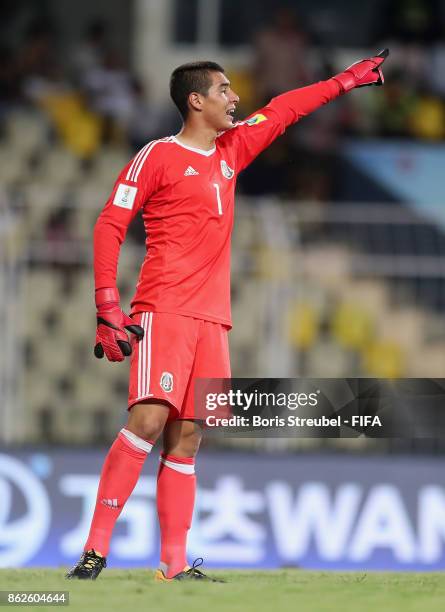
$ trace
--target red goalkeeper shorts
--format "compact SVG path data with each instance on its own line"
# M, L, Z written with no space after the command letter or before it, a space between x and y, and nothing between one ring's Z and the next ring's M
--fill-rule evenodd
M224 325L186 316L166 313L155 313L143 312L132 316L135 322L143 327L145 332L143 340L139 341L132 335L132 354L131 358L128 409L134 405L145 400L159 400L168 403L171 407L169 419L196 419L194 408L194 378L231 378L228 339L228 328Z

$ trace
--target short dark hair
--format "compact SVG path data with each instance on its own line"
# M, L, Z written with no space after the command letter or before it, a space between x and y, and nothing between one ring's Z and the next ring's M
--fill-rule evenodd
M179 66L172 72L170 80L170 94L172 99L184 120L187 118L189 110L188 103L188 97L192 92L196 92L206 96L212 83L210 76L210 72L220 72L224 73L224 69L217 63L210 61L198 61L184 64Z

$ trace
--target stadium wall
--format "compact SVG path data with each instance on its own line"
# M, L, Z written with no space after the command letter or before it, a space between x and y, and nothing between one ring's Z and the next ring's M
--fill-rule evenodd
M134 35L132 57L134 66L138 76L149 89L152 100L159 103L165 103L168 93L168 81L172 70L183 63L199 59L212 59L219 62L225 67L245 68L251 64L252 54L247 40L245 47L233 49L218 46L215 41L206 40L206 22L197 28L203 31L196 44L175 44L172 40L172 23L174 7L172 0L166 0L162 3L155 0L136 0L134 4Z
M260 568L294 567L343 570L445 570L445 520L444 459L397 457L356 457L337 455L251 455L206 452L198 460L199 490L194 522L189 541L190 557L204 556L207 566L219 567ZM104 451L61 449L46 451L2 449L0 460L0 567L71 565L78 556L88 532ZM117 523L109 558L110 567L154 567L158 562L159 545L155 500L157 459L154 455L147 462L143 475Z

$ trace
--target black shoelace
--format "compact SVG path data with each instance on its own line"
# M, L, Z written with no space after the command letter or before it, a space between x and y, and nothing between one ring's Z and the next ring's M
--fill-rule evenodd
M189 576L195 576L199 578L197 579L202 579L207 580L213 582L225 583L226 581L219 578L211 578L198 569L197 568L201 566L204 562L203 558L198 558L194 560L192 567L183 572Z
M189 575L193 575L196 574L202 576L206 576L201 571L196 568L201 567L199 566L203 565L204 559L202 558L198 558L194 560L192 565L189 569L184 572Z

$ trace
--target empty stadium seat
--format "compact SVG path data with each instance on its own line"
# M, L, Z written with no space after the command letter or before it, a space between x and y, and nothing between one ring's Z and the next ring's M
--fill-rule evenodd
M38 173L39 178L43 185L59 185L66 186L80 180L82 173L82 167L78 158L62 147L58 146L54 146L47 149L40 162Z
M17 110L7 116L5 123L5 128L6 138L10 146L25 154L29 154L36 151L47 143L49 130L49 125L44 115L36 111L25 111Z

